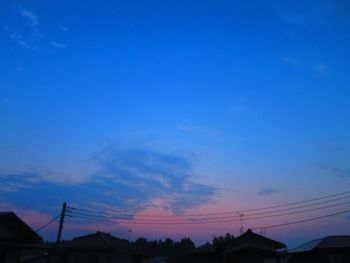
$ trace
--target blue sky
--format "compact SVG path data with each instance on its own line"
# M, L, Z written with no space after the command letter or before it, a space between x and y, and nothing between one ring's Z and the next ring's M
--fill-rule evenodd
M56 215L63 201L89 206L93 202L138 212L153 206L161 199L159 208L178 213L200 209L216 211L254 207L324 195L348 190L350 185L350 96L349 85L350 31L349 2L337 1L250 1L88 1L2 1L0 5L0 180L1 184L0 203L6 209L33 211L50 216ZM282 235L283 231L272 233L287 240L306 240L315 236L297 228L295 236ZM334 218L339 221L339 227L318 232L324 234L350 232L343 218ZM236 225L232 230L225 227L222 231L238 231ZM109 196L123 191L122 197ZM44 235L52 236L53 228Z

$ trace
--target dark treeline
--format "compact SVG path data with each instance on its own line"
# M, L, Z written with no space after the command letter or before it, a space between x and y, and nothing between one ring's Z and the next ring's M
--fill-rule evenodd
M169 256L177 254L182 254L186 253L191 250L195 249L195 245L193 241L189 238L183 238L178 242L171 240L173 239L167 238L163 241L164 240L158 240L148 241L144 238L142 238L142 237L137 239L134 243L136 246L143 249L153 256Z
M168 237L164 240L147 240L146 238L140 237L136 241L132 242L134 245L148 252L152 256L165 256L169 258L169 262L186 262L186 256L188 252L195 249L196 247L194 243L189 237L183 238L179 241L174 241ZM214 237L211 244L215 247L222 243L230 240L235 237L229 233L227 233L223 236Z
M150 256L155 257L160 256L168 258L167 262L172 263L178 262L187 263L188 261L187 254L192 250L196 249L195 243L188 237L183 238L179 241L175 241L167 237L165 240L148 240L144 237L140 237L134 241L129 241L126 239L120 239L124 242L133 245L142 249L150 255ZM210 243L214 248L221 244L226 242L234 238L234 235L227 233L225 235L214 237ZM61 245L70 241L71 240L65 240L61 241ZM46 242L46 244L51 245L55 245L55 242Z
M230 234L231 233L227 233L223 236L214 237L212 241L212 245L215 247L221 244L231 240L234 239L234 235Z

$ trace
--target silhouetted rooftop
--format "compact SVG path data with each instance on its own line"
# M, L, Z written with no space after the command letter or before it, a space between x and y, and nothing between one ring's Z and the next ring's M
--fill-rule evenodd
M307 252L318 249L337 248L350 248L350 236L328 236L321 239L319 239L313 240L297 247L289 251L291 253L300 253Z
M66 243L61 246L63 248L77 250L111 250L114 252L123 254L134 255L149 256L146 252L141 249L134 246L122 240L107 233L99 232L91 234L74 238L72 241Z
M25 243L38 244L43 242L43 238L39 235L20 218L13 212L0 212L0 242L10 242Z
M245 233L240 236L229 241L219 246L219 249L223 252L231 252L248 248L257 248L255 249L274 251L278 249L281 249L286 247L286 245L277 241L271 239L255 233L252 230L248 229Z

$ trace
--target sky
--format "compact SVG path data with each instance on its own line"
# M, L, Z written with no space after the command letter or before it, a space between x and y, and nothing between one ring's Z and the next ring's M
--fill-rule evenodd
M64 201L71 207L106 213L127 213L131 222L104 222L72 217L66 217L63 234L64 239L99 230L109 232L123 238L144 236L149 239L190 237L200 244L226 232L240 235L240 221L205 224L157 224L143 225L136 222L148 216L181 220L188 214L218 213L263 207L310 199L349 191L350 185L350 63L350 3L344 0L292 1L93 1L20 1L5 0L0 2L0 205L1 211L15 211L35 230L57 216ZM327 235L350 234L350 217L348 213L315 221L264 230L264 234L292 246ZM243 219L244 229L282 223L349 210L349 204L338 204L333 207L308 212L253 221ZM57 232L57 221L38 232L47 240L54 240Z

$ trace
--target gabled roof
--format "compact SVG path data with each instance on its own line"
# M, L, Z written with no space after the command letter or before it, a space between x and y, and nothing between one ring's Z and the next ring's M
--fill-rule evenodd
M275 250L284 248L287 246L284 244L279 242L255 233L252 230L248 229L245 233L240 236L229 241L221 245L220 244L219 250L223 252L223 253L236 251L248 248L253 248L261 250L271 251L275 251Z
M122 254L133 255L148 256L148 254L143 250L133 246L122 240L107 233L99 232L91 234L74 238L74 239L62 245L61 248L64 248L74 250L96 250L111 251Z
M43 238L39 235L13 212L0 212L0 241L5 242L10 242L38 244L43 242Z
M297 247L289 251L291 253L300 253L312 251L318 249L339 248L350 248L350 236L328 236L321 239L319 239L313 240Z

